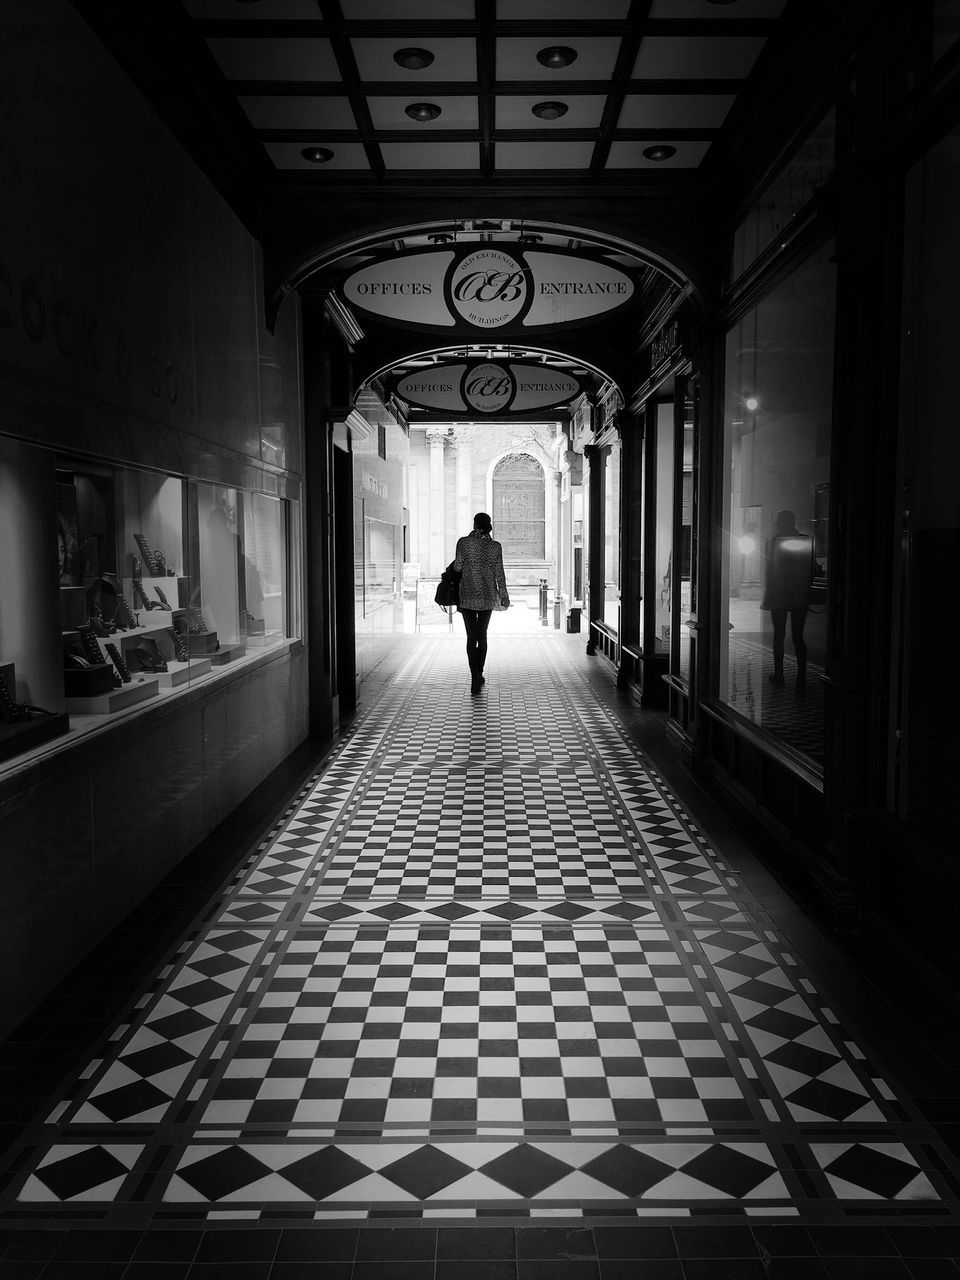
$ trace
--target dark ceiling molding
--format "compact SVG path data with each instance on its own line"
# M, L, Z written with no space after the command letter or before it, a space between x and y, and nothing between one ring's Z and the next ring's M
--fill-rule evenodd
M350 40L343 32L343 21L339 0L318 0L322 10L331 45L341 76L343 93L348 99L359 129L370 170L375 177L382 177L386 168L379 145L375 140L372 120L370 115L366 94L361 88L361 81Z
M619 120L635 63L653 0L631 0L628 18L628 34L624 35L620 46L611 84L608 90L600 126L600 136L595 144L589 167L592 174L597 175L605 170L616 126Z

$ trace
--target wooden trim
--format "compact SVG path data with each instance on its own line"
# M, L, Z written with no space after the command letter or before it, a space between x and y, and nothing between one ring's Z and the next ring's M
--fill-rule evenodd
M703 699L696 704L706 715L749 743L822 796L824 791L824 780L822 770L818 770L803 756L755 726L722 703L713 699Z

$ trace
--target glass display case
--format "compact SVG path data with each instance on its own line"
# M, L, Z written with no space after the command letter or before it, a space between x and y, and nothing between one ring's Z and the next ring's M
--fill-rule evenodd
M53 551L58 544L57 516L53 497L55 483L53 457L48 451L16 441L0 438L0 599L0 764L68 731L66 704L59 659L56 567Z
M290 502L265 494L198 482L156 472L56 457L48 449L0 440L0 537L18 553L4 557L0 585L5 608L0 613L0 766L60 735L72 737L109 723L111 717L171 695L180 688L216 678L219 668L256 656L296 632L294 602L289 598Z

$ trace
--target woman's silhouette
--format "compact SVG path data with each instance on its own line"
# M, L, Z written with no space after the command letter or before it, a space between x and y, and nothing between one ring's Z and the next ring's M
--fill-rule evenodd
M501 544L492 539L492 522L488 513L480 512L474 516L474 527L470 534L457 540L455 567L461 574L459 611L464 619L467 639L466 646L471 675L471 696L478 696L485 681L483 671L487 650L487 630L493 609L507 609L510 603L504 576Z

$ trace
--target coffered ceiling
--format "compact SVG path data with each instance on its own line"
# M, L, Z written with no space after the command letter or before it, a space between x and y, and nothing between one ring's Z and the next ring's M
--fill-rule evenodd
M447 176L461 180L531 179L554 173L572 180L606 182L645 174L690 176L706 165L724 131L742 127L752 94L774 60L788 0L182 0L186 29L203 52L194 63L208 67L212 89L232 101L263 176L323 182Z

